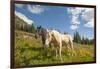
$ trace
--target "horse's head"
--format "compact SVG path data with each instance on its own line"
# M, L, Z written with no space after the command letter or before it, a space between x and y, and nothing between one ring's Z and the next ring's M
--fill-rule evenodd
M41 35L41 31L42 27L40 25L39 28L38 26L36 30L35 37L36 39L40 37Z
M49 46L50 40L50 35L49 30L45 29L40 26L41 27L37 27L35 37L37 38L41 37L42 39L42 43L44 48L47 48Z
M44 38L45 36L44 47L48 48L46 47L49 47L50 41L51 43L51 37L52 39L50 30L46 29L46 32Z

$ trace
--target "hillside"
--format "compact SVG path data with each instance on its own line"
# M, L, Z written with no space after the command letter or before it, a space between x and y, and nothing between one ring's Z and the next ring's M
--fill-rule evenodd
M29 65L33 65L46 64L54 64L61 63L59 58L59 55L56 59L55 53L55 49L53 48L49 48L45 50L46 49L43 49L42 43L40 37L39 39L35 39L33 34L31 33L26 32L22 31L15 31L16 35L15 36L15 63L14 63L16 67ZM90 45L89 47L89 45L85 45L74 43L74 47L75 51L73 52L77 55L71 56L68 54L72 52L70 51L68 51L64 46L62 50L62 55L63 61L62 63L68 63L79 62L83 62L94 61L94 46Z
M29 24L24 21L18 17L16 15L15 17L15 29L17 30L21 30L29 32L34 32L35 28L33 24Z

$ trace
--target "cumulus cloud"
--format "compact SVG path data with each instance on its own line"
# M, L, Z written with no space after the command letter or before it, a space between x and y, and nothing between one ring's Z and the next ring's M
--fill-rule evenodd
M79 22L78 17L80 15L75 15L73 16L72 17L72 21L71 21L73 25L77 25L81 23Z
M36 14L42 14L40 13L44 12L44 8L42 6L38 5L28 5L28 9L31 13Z
M31 5L27 4L26 7L28 11L34 14L40 14L45 11L44 7L40 5ZM16 7L23 8L23 6L26 6L23 4L15 4Z
M69 13L71 13L73 15L77 15L82 12L83 8L71 7L67 9Z
M83 19L84 23L85 21L84 26L89 28L93 28L94 24L94 9L92 8L83 8L75 7L71 7L67 9L68 13L71 14L71 27L69 27L73 30L75 30L79 28L80 27L78 27L81 22L79 18ZM75 25L75 26L74 27L74 25Z
M94 26L94 9L92 8L88 8L90 9L87 9L83 12L81 16L82 16L82 18L86 23L83 25L86 27L93 28Z
M17 16L24 21L29 24L35 23L23 14L19 12L15 11L15 15Z
M85 24L84 25L85 27L92 28L94 27L94 19L92 19Z
M15 4L16 7L22 8L24 5L25 4Z
M80 24L79 17L79 16L83 10L82 8L71 7L67 9L68 13L71 14L71 27L69 27L73 30L76 30L77 29L79 24Z
M76 25L72 25L69 27L73 30L77 29L79 27Z

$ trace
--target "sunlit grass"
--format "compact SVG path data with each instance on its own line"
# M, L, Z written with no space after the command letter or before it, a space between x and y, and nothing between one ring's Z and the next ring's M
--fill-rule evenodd
M49 48L45 50L42 45L42 43L40 39L35 39L32 33L29 33L20 31L16 31L15 40L15 47L14 52L15 50L15 56L14 54L15 58L15 66L25 66L32 65L47 64L54 64L61 63L60 59L59 58L59 54L56 58L55 53L55 49L53 48ZM83 62L94 61L94 47L91 45L92 46L88 45L83 45L74 43L74 52L75 54L76 55L72 56L67 53L71 53L73 51L68 51L64 46L62 50L62 55L63 63L67 63L78 62Z

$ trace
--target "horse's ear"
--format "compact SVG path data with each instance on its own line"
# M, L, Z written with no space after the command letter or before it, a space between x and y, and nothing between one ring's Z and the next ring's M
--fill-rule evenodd
M38 29L41 29L43 27L39 26Z

